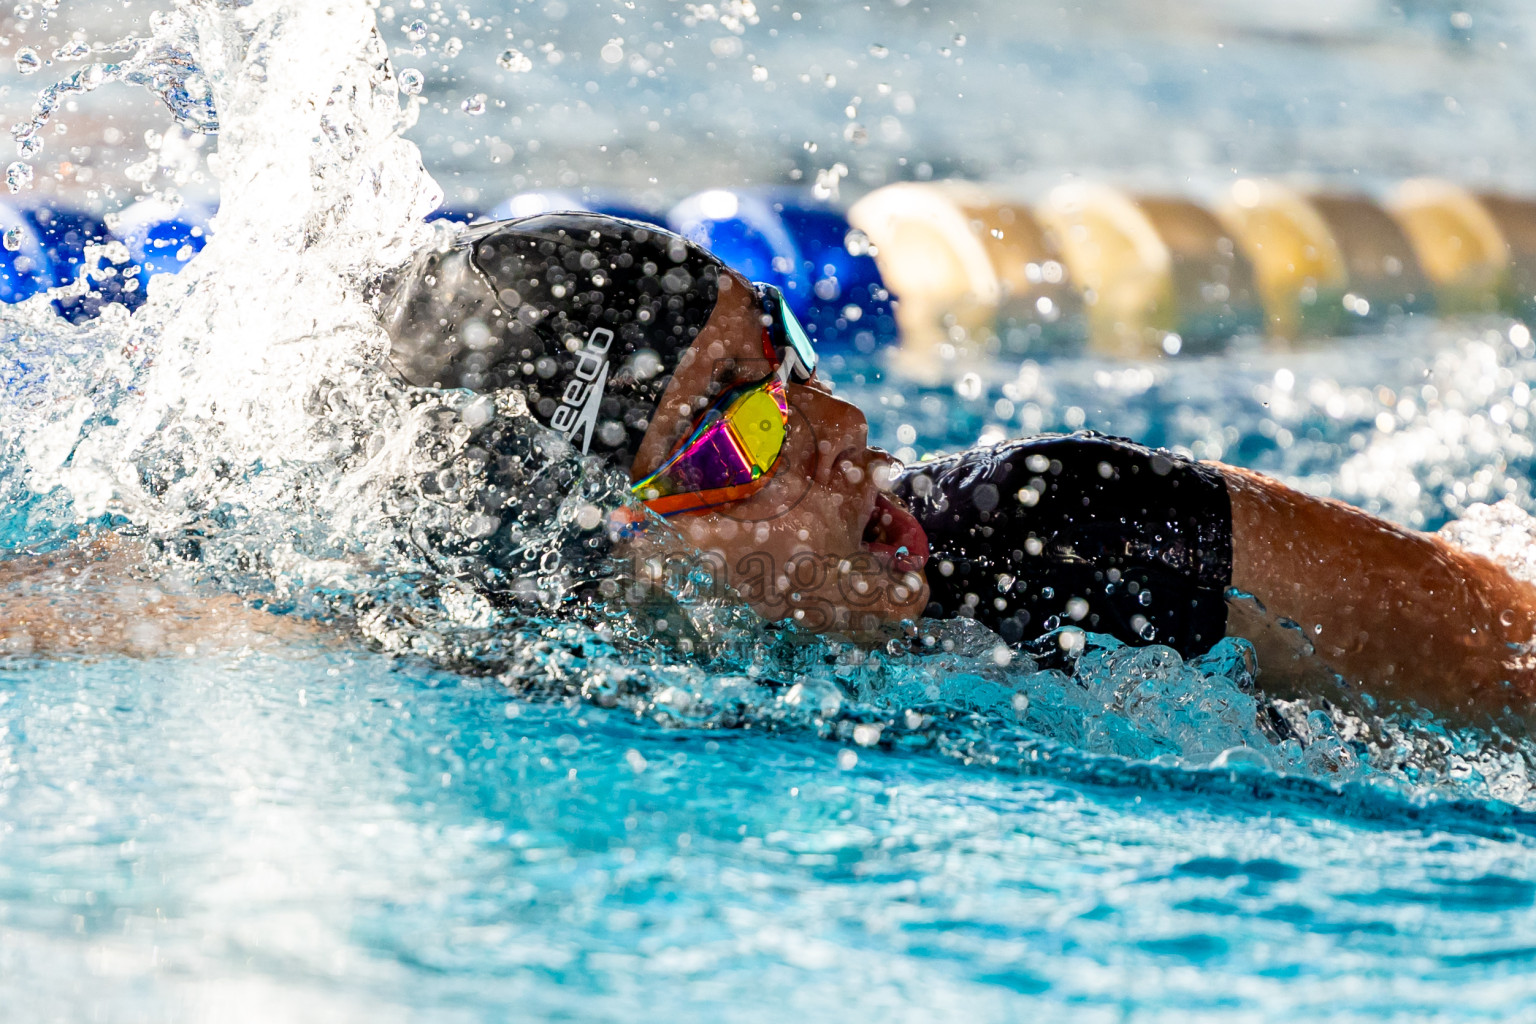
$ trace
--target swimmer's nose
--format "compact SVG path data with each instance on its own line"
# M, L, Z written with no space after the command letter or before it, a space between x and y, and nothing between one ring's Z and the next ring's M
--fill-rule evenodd
M840 477L853 486L860 486L869 461L867 448L868 426L865 416L858 408L816 388L792 387L793 401L809 422L814 438L814 445L808 469L813 480L822 486L836 486ZM845 478L857 476L857 480Z

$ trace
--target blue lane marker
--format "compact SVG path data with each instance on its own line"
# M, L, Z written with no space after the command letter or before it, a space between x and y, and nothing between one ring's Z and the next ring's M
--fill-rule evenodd
M459 224L469 224L479 220L482 216L479 211L467 208L443 206L437 209L426 216L425 220L429 223L441 220L445 220Z
M852 230L842 212L821 204L781 200L781 215L792 237L796 240L811 289L803 319L817 330L817 340L827 346L852 348L866 354L878 347L896 344L898 333L890 294L885 287L874 258L868 254L867 241Z
M0 201L0 231L7 232L17 248L13 250L8 246L0 246L0 301L15 302L26 299L51 286L54 276L54 270L42 232L25 209L14 203Z
M132 262L139 267L141 282L161 273L176 273L198 252L206 245L210 211L199 206L188 204L174 207L150 200L141 202L124 210L117 218L115 236L128 247Z
M666 225L691 241L710 249L727 264L749 278L777 285L817 343L831 349L850 348L865 352L895 342L897 334L890 300L873 259L851 232L840 210L788 190L718 189L701 192L682 201L669 212Z
M50 272L49 287L58 287L73 283L84 266L84 253L86 245L103 244L111 237L101 218L70 208L36 207L25 210L24 216L40 236L49 265Z
M851 231L841 211L798 192L781 189L711 190L688 198L665 214L635 197L594 189L528 191L510 197L483 214L464 207L444 207L429 217L467 223L480 219L505 219L561 210L586 210L667 227L707 247L750 278L778 285L807 329L820 345L868 352L897 340L891 304L875 263ZM109 234L98 217L65 208L25 208L0 202L0 217L18 230L19 250L0 250L0 301L12 302L75 280L83 267L85 246L115 237L128 248L131 261L95 285L95 295L57 305L62 315L76 321L96 315L103 303L116 301L135 309L143 301L147 280L154 275L178 272L206 243L211 211L193 204L176 206L146 200L125 210L115 219L116 233Z

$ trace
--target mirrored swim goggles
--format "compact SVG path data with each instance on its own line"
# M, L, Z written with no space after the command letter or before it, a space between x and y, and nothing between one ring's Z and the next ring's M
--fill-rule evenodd
M753 285L764 315L764 353L775 367L767 377L731 388L709 406L654 473L631 485L630 492L663 517L698 511L744 499L764 487L776 467L788 435L790 416L786 388L792 377L808 382L817 368L817 355L808 336L788 307L778 287L759 283Z

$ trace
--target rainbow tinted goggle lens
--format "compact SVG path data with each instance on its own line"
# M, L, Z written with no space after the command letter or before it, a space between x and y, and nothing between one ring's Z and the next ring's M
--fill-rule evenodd
M702 510L747 498L765 485L777 465L787 438L790 416L786 388L792 377L808 381L815 372L817 356L808 336L789 309L777 287L759 284L754 286L763 312L765 353L776 367L766 378L731 388L708 407L655 473L633 484L630 491L651 509L664 516Z

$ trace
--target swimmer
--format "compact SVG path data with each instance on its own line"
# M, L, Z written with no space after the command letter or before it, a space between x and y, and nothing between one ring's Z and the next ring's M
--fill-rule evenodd
M1253 641L1268 689L1321 667L1377 694L1452 713L1529 707L1536 694L1536 590L1491 561L1332 500L1310 497L1262 475L1091 434L1013 440L905 468L868 443L867 420L819 375L816 349L775 289L749 282L697 247L653 227L590 214L552 214L472 227L447 251L420 255L383 303L396 371L413 386L521 391L532 415L583 453L624 474L637 509L615 509L608 529L617 553L639 564L700 555L759 615L814 631L860 631L903 620L966 616L1019 645L1066 625L1111 635L1128 644L1164 643L1189 658L1229 634Z
M1536 694L1536 590L1491 561L1332 500L1311 497L1256 473L1088 433L1009 441L906 467L868 444L868 421L825 382L815 347L775 289L748 281L703 250L654 227L598 215L566 213L472 226L445 249L425 252L381 288L380 309L390 335L392 371L409 385L519 396L549 438L619 477L629 493L588 541L611 577L615 557L637 567L702 557L713 574L767 621L788 620L809 631L857 634L923 618L971 617L1011 645L1027 644L1065 625L1110 635L1128 645L1164 644L1191 658L1231 634L1253 642L1267 693L1303 692L1318 671L1387 700L1409 700L1452 717L1528 711ZM553 512L564 494L502 479L479 496L486 514ZM27 602L25 581L12 579L3 622L48 615ZM473 440L492 451L515 426L492 419Z

